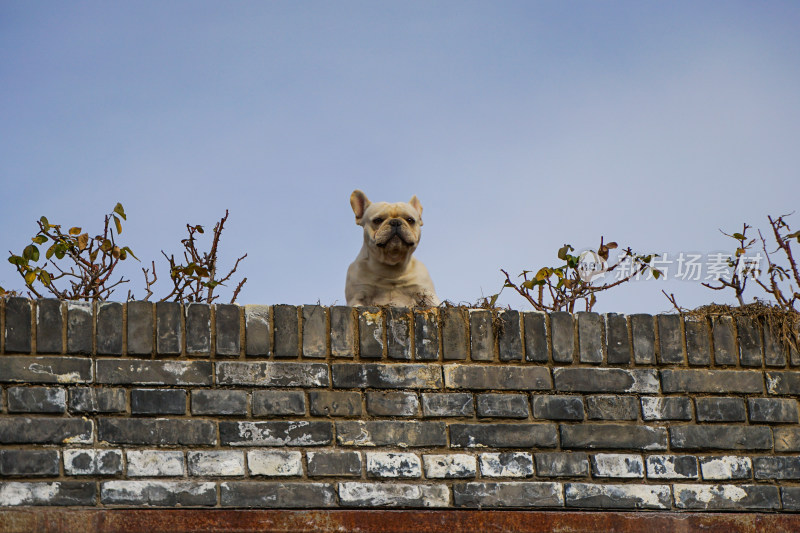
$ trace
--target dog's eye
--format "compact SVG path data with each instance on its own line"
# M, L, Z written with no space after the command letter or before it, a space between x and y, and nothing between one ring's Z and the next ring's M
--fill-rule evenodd
M414 218L409 217L409 218L406 219L407 221L410 225L414 225L416 222Z
M372 222L377 225L381 224L384 220L384 219L379 217L374 219L373 220Z

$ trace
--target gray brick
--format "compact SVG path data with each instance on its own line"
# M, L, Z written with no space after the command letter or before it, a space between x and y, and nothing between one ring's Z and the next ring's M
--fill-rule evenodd
M472 478L476 477L477 471L476 460L474 456L465 454L424 454L423 459L426 479L457 479Z
M144 301L133 301L127 303L127 353L133 355L149 355L153 353L154 343L154 304Z
M177 507L216 506L216 485L212 482L180 481L128 480L114 480L101 483L101 503L107 505Z
M420 458L416 454L410 453L386 452L366 452L366 472L368 477L375 478L420 478L422 474L422 464Z
M411 313L409 309L405 308L390 307L387 312L387 346L388 358L396 360L411 360Z
M302 453L297 451L265 450L252 450L247 452L248 471L250 476L289 477L301 476L303 474L302 461Z
M781 423L792 423L796 424L800 421L798 418L798 408L797 401L793 399L755 398L750 398L748 401L750 417L750 422Z
M512 418L528 418L529 414L527 394L479 394L477 397L477 413L479 417Z
M703 479L707 481L712 480L751 479L753 475L752 466L752 460L748 457L726 456L707 456L699 458L700 462L700 467Z
M550 326L552 341L552 351L553 361L557 363L569 363L573 362L575 351L575 329L573 317L570 313L562 312L554 312L550 314Z
M773 427L774 445L775 452L800 452L800 428L794 427Z
M599 314L587 312L576 313L578 324L580 353L580 361L584 363L593 363L597 364L602 363L603 359L602 344L602 319Z
M471 359L474 361L492 361L494 358L494 337L492 325L492 312L488 310L482 310L470 309L468 312L470 328L470 347Z
M666 393L762 393L764 389L763 376L760 372L729 370L687 369L665 369L660 371L662 391Z
M761 334L759 324L749 317L736 317L736 323L740 352L740 360L742 366L757 367L762 367L761 340Z
M757 457L753 459L753 463L755 478L759 480L767 479L778 480L796 480L800 479L800 457L796 456L787 457L783 456L770 456L766 457Z
M186 390L176 389L134 389L130 391L131 413L135 415L153 415L176 414L181 415L186 413L187 395Z
M484 390L490 389L501 390L522 390L526 391L539 390L548 390L552 388L552 382L549 369L541 366L511 366L505 365L501 366L487 365L445 365L444 370L445 386L450 389L461 389Z
M792 371L767 371L766 376L767 390L769 394L778 395L800 395L800 372Z
M651 479L696 479L699 477L698 470L698 462L697 457L690 455L651 455L646 458L647 477Z
M509 424L450 424L450 436L451 448L476 447L511 448L529 448L533 447L550 448L556 447L558 443L558 436L555 424L542 424L513 423Z
M123 304L115 302L99 302L97 310L96 335L96 349L98 354L105 355L122 355L123 341Z
M223 477L242 476L245 474L245 468L244 453L236 451L225 451L215 450L213 451L191 451L187 453L187 466L190 475L195 476Z
M91 302L68 301L67 304L67 353L87 355L92 353L93 331L93 307Z
M520 452L499 452L497 453L482 453L480 456L480 468L482 477L486 478L497 477L512 477L523 478L533 476L533 460L530 453Z
M800 487L791 486L793 487L781 487L781 494L783 505L783 510L786 511L793 512L800 511Z
M31 353L32 332L31 313L31 301L24 298L12 297L5 300L5 312L4 331L5 341L4 348L6 353Z
M94 506L96 498L96 486L94 482L85 482L68 481L64 482L0 482L0 506Z
M549 452L534 454L536 465L536 471L538 476L543 477L587 477L589 474L589 462L588 455L583 452Z
M39 417L33 418L18 416L12 417L0 417L0 444L53 444L76 443L92 443L93 427L92 421L82 418L65 418Z
M218 426L222 446L317 446L330 444L333 439L333 423L322 421L259 421L255 422L243 421L219 421Z
M526 360L536 362L547 362L549 358L549 351L547 339L546 322L546 314L539 312L523 312L523 318L525 337L525 346Z
M271 353L271 348L272 326L270 320L270 310L268 306L262 305L246 305L244 313L245 315L245 335L246 341L245 354L249 357L265 357Z
M608 364L621 364L625 365L630 364L632 360L631 345L629 341L627 318L623 315L610 313L605 315L607 357Z
M736 511L753 510L775 510L780 508L781 502L778 487L762 485L719 485L675 484L674 489L675 506L680 509L707 510L732 510Z
M671 493L669 485L610 484L566 483L565 488L565 503L567 507L613 509L669 509L671 505Z
M185 308L186 346L187 353L191 355L210 355L211 351L211 309L210 305L201 303L186 303Z
M714 360L716 365L736 365L738 361L735 336L733 326L733 321L732 317L722 316L724 317L712 317L712 333L714 348Z
M217 385L237 385L267 387L324 387L329 385L328 365L323 363L287 362L226 362L216 362Z
M327 354L327 340L328 336L327 327L327 320L325 308L319 305L303 305L302 310L303 337L303 353L304 357L317 358L324 358Z
M597 395L597 396L586 396L586 406L588 418L594 420L637 420L639 411L639 403L635 397L629 396Z
M667 432L666 428L644 426L609 424L579 424L577 425L560 425L560 431L562 448L569 449L626 449L649 450L665 450L667 446Z
M182 477L186 475L186 469L183 451L175 450L166 451L162 450L131 450L126 452L127 473L128 477Z
M114 476L122 474L123 470L122 452L118 450L73 449L75 450L64 450L63 454L64 458L64 470L65 474L71 476L75 475L84 476Z
M232 415L245 416L247 413L247 392L239 390L194 390L191 394L191 411L193 415Z
M94 388L81 387L69 389L69 411L72 413L114 413L125 412L127 403L125 390L120 388Z
M643 461L641 456L636 454L627 454L599 453L592 456L592 469L594 477L621 478L643 478L645 470Z
M692 399L688 397L641 397L642 418L646 421L661 420L692 420Z
M767 324L762 321L763 332L764 336L764 357L766 366L773 367L784 367L787 365L788 353L787 347L782 344L778 336L769 328Z
M240 306L231 304L217 304L215 308L216 332L216 354L224 356L238 356L241 350L240 335Z
M427 361L439 359L439 344L438 309L414 309L414 329L415 359L420 360Z
M556 390L575 392L616 392L621 393L628 392L655 393L659 392L659 384L656 371L652 369L589 368L569 367L553 369L553 376Z
M277 357L297 357L299 354L299 336L298 307L289 305L274 305L273 310L274 340L274 355Z
M376 307L363 307L358 309L359 339L359 353L360 357L365 358L380 359L383 354L384 343L383 339L384 325L384 318L380 308Z
M293 482L295 483L274 482L234 481L220 483L220 502L223 507L270 508L282 509L299 508L315 508L332 507L336 505L334 485L325 483Z
M37 339L36 346L36 351L40 354L60 354L63 350L62 330L63 326L62 303L59 299L42 299L37 301L36 306L36 323L37 321L36 334Z
M92 362L89 358L79 357L49 356L38 357L24 356L3 356L0 360L0 382L11 383L24 383L28 384L41 383L57 383L61 384L78 383L87 383L92 381Z
M182 353L183 335L181 321L181 304L177 302L156 302L156 346L158 355L178 355Z
M442 385L441 369L438 365L418 364L383 364L375 363L359 364L344 363L332 365L332 375L334 388L365 388L398 389L404 388L417 389L439 389Z
M305 396L302 391L263 391L257 390L253 392L252 401L252 408L253 416L270 416L303 415L306 413L306 407Z
M582 397L578 396L533 395L532 400L534 418L552 420L584 420L584 409Z
M442 324L442 346L443 358L446 360L465 360L467 357L467 327L468 315L466 309L460 308L444 307L439 312Z
M46 477L57 477L59 474L59 453L55 450L0 450L0 475L5 476Z
M521 319L519 311L504 310L497 313L501 328L498 337L498 351L500 361L521 361L523 358L523 352L520 321Z
M176 419L116 418L99 417L98 422L98 439L101 443L118 444L165 446L180 445L217 445L216 425L213 421L192 419Z
M630 316L633 352L634 360L636 364L653 364L656 362L655 351L655 332L654 321L652 315L646 314L635 314Z
M385 446L408 447L441 447L447 444L447 429L443 422L428 421L424 422L400 421L336 421L337 443L343 446Z
M7 406L9 413L64 413L66 410L66 392L64 388L46 387L8 387L8 399Z
M672 449L707 449L711 444L715 449L724 450L768 450L772 448L772 436L769 428L757 426L713 425L711 426L676 426L669 429Z
M308 477L315 477L332 476L353 477L357 477L361 476L362 464L361 456L359 452L351 451L340 452L340 451L310 451L306 453L307 459Z
M457 507L476 508L500 508L563 507L564 503L561 484L548 482L497 482L493 483L481 482L470 482L453 484L453 492L454 502Z
M681 364L685 363L682 335L680 326L681 320L680 315L671 314L667 315L658 315L657 318L659 342L659 363L664 364Z
M695 398L698 422L742 422L746 420L746 414L744 402L742 398L721 397L715 397L711 398Z
M96 364L97 371L96 382L103 384L136 385L156 385L161 386L184 385L207 386L212 384L212 364L207 361L160 361L131 359L127 360L111 359L97 359Z
M389 483L376 483L347 482L339 484L339 499L342 507L364 507L371 508L392 507L415 508L448 507L450 492L448 486L441 484L432 485L424 484L410 484L393 482Z
M335 357L353 357L355 353L355 339L354 335L355 327L355 321L352 308L341 306L333 306L329 308L330 318L330 344L331 354Z
M687 357L690 365L709 366L711 363L711 349L709 328L707 320L703 318L685 317L684 324L687 346Z
M310 411L312 415L317 416L348 417L360 416L362 413L362 407L361 394L356 392L336 391L309 391Z
M474 404L472 394L464 393L422 393L422 401L423 415L426 417L472 417L474 414Z
M366 395L366 402L367 412L373 416L388 416L409 417L418 416L420 405L416 394L403 392L381 392L368 392Z

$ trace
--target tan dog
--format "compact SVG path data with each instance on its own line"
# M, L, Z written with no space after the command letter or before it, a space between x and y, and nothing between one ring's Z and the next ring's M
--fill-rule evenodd
M425 266L412 255L420 240L422 221L422 206L415 195L409 202L388 203L382 202L371 203L362 191L356 190L351 194L350 201L357 223L364 228L364 241L360 253L348 269L345 291L347 306L376 306L389 305L401 307L426 306L437 306L440 302L435 292L432 280Z

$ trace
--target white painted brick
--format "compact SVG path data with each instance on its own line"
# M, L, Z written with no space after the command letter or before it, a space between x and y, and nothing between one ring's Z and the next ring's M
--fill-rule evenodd
M718 456L714 457L700 457L700 466L703 479L709 480L748 479L752 477L752 460L748 457L726 456Z
M230 451L193 451L188 453L187 458L189 473L194 476L215 476L219 477L228 476L241 476L245 474L244 461L244 455L242 452Z
M183 452L179 451L142 450L140 451L130 451L126 452L126 456L128 465L128 477L158 477L181 476L185 475L185 469Z
M644 477L644 464L641 456L633 454L605 454L599 453L592 456L593 471L594 475L600 477L627 478L640 478Z
M533 475L533 462L531 453L517 452L504 452L502 453L484 453L480 455L480 467L482 476L487 477L529 477Z
M298 451L286 451L254 450L247 453L248 468L251 475L272 476L279 476L281 477L302 475L302 453Z
M694 479L698 478L697 458L689 455L653 455L646 458L647 477L653 479Z
M423 459L426 478L439 479L472 478L476 476L476 466L477 462L475 456L464 454L425 454Z
M445 485L428 485L397 483L376 483L347 482L339 484L339 493L340 501L343 506L372 507L447 507L450 502L450 489Z
M63 454L64 464L64 471L66 475L74 476L85 475L114 475L122 473L122 454L120 450L72 449L74 450L64 450Z
M372 477L391 478L416 478L421 477L421 462L418 456L412 453L371 452L367 452L367 474Z

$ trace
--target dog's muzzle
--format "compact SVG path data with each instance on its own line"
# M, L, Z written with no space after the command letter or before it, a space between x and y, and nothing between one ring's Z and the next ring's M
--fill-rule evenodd
M381 248L385 247L395 236L407 246L412 246L414 242L408 242L403 233L403 222L397 219L388 220L388 224L390 228L386 233L386 237L380 242L376 243L377 246Z

